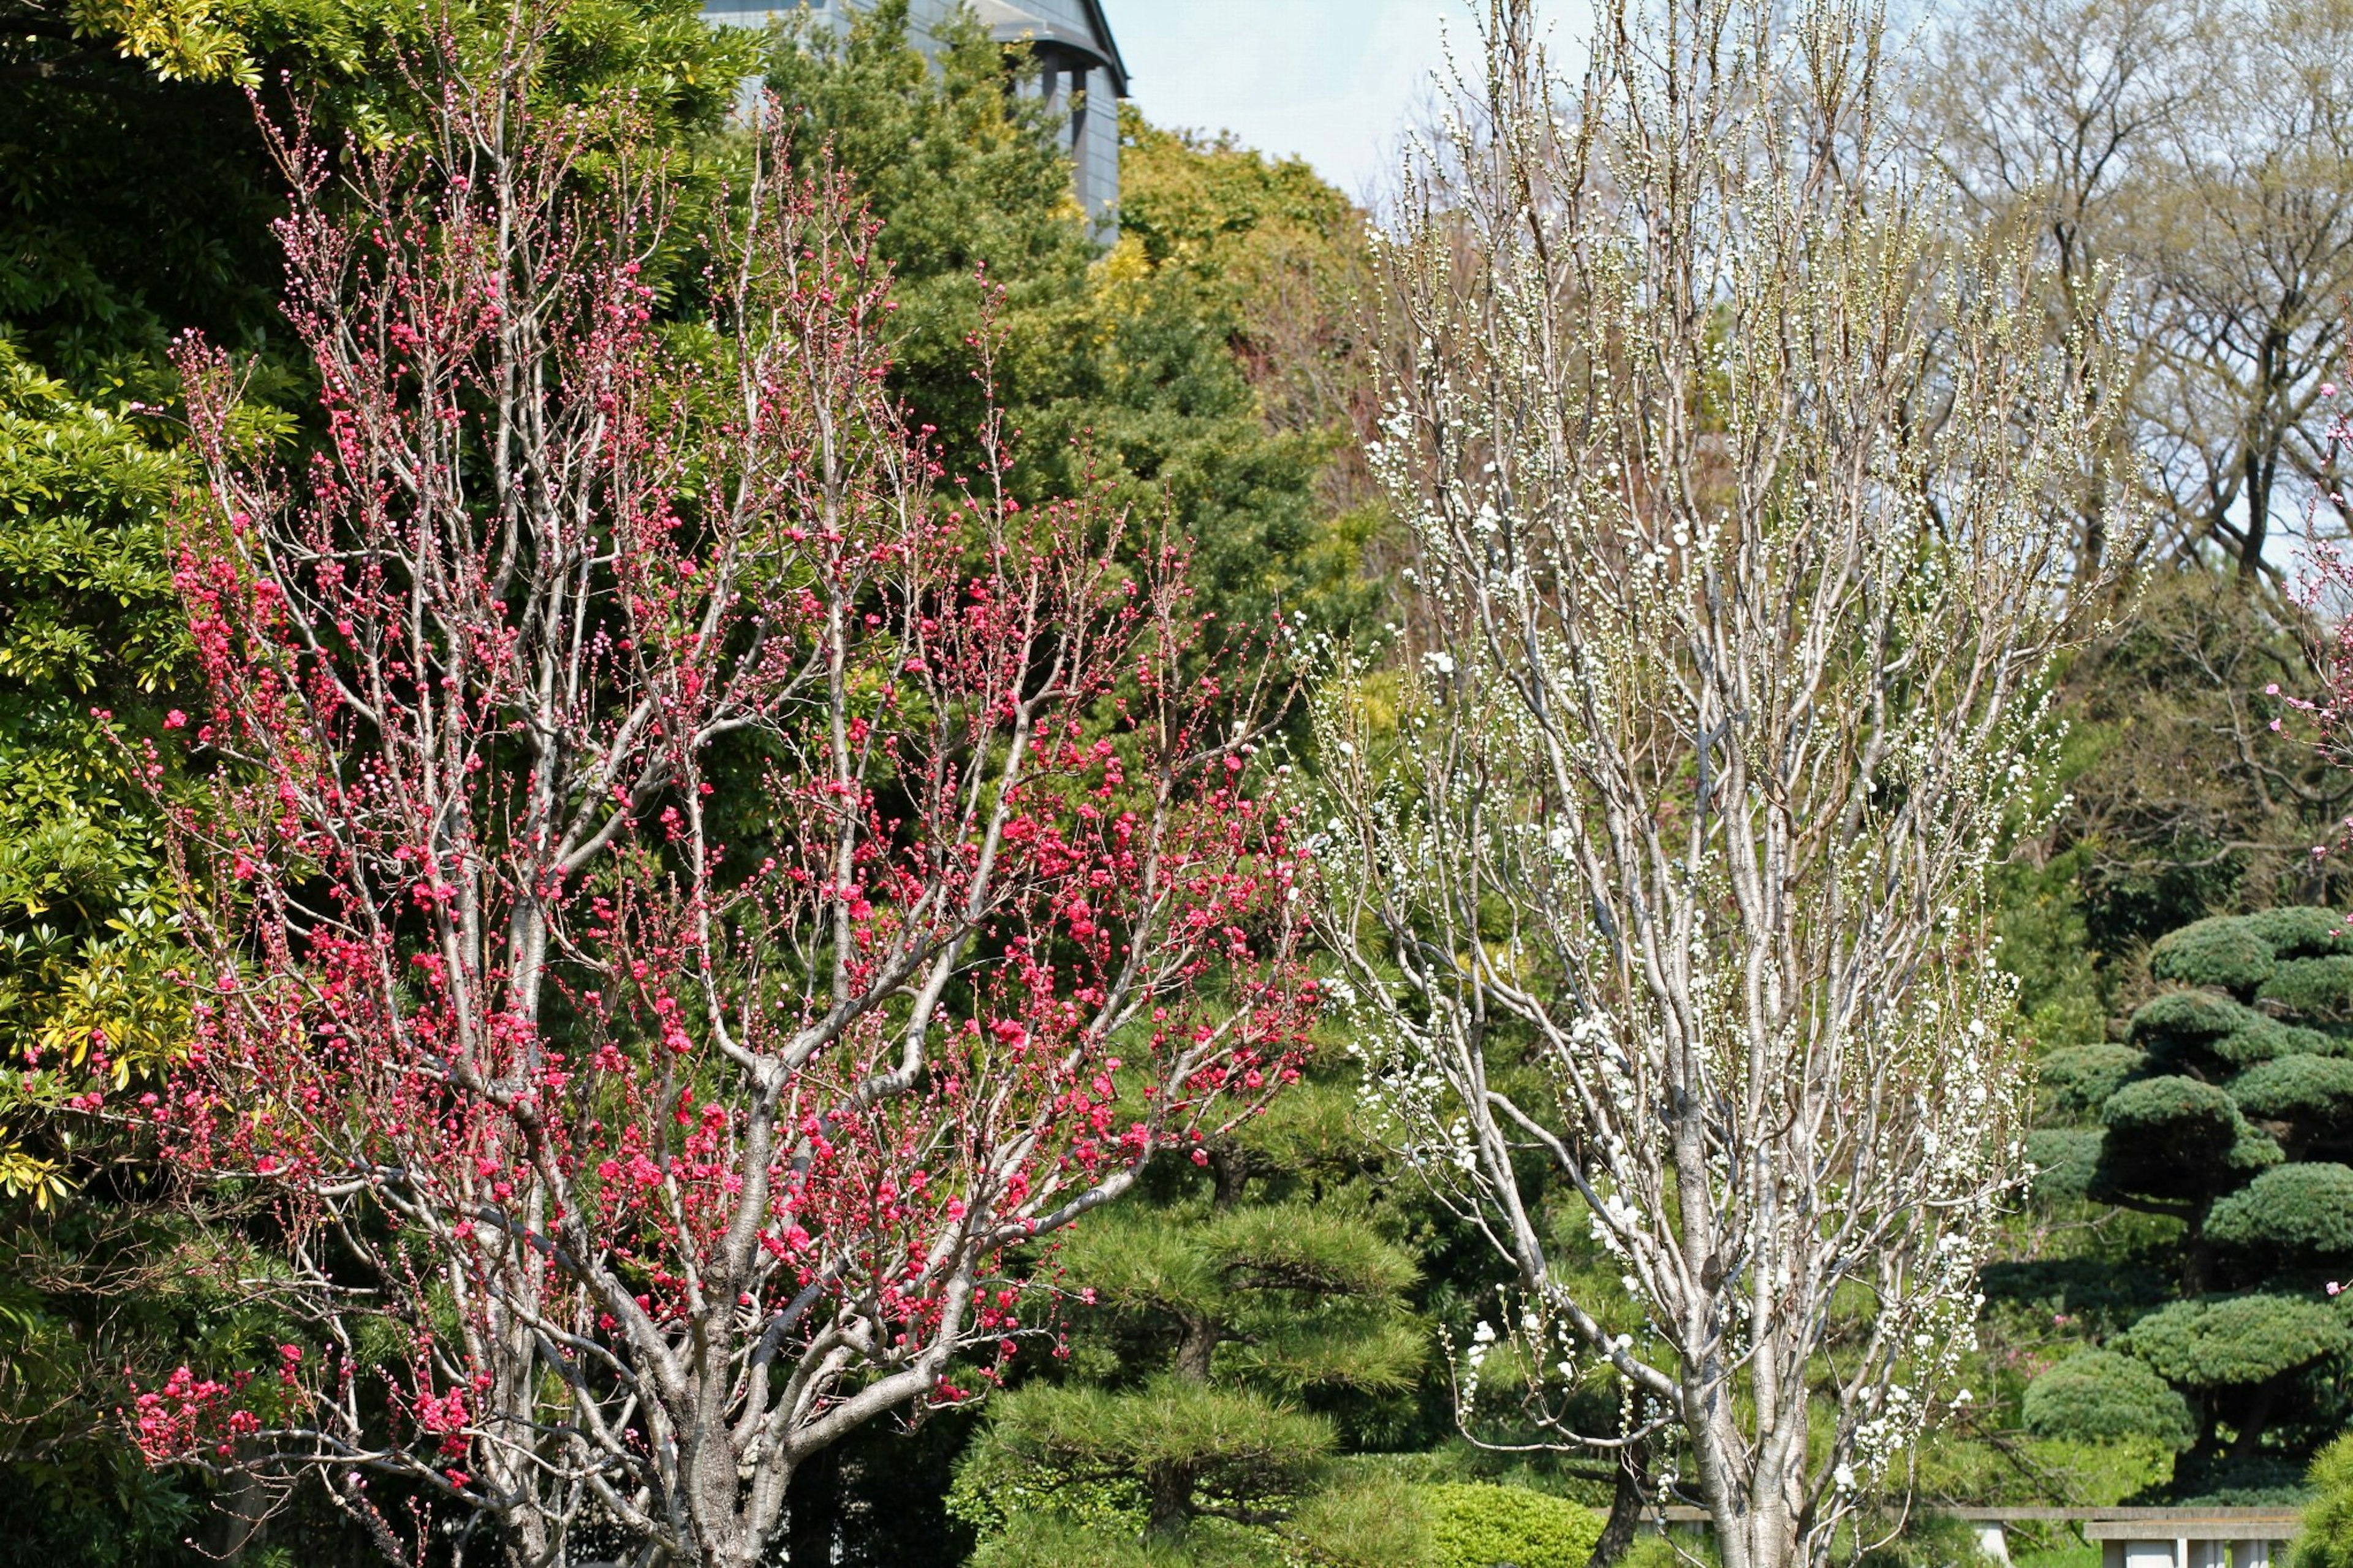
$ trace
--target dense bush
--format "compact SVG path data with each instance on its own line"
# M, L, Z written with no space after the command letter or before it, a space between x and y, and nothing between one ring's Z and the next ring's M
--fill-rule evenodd
M2150 948L2149 970L2156 978L2192 986L2214 987L2241 995L2250 994L2273 975L2276 963L2272 947L2235 917L2216 917L2196 922L2168 934Z
M1455 1482L1421 1488L1430 1517L1430 1531L1436 1568L1490 1568L1498 1563L1512 1563L1516 1568L1582 1568L1603 1530L1603 1516L1592 1509L1525 1488Z
M2116 1194L2220 1193L2280 1159L2278 1146L2248 1126L2232 1097L2220 1087L2182 1076L2165 1076L2127 1082L2110 1098L2100 1113L2105 1134L2095 1191Z
M2038 1199L2048 1202L2084 1198L2097 1179L2105 1139L2101 1131L2063 1128L2035 1130L2027 1136L2024 1152L2032 1172L2032 1192Z
M2172 1384L2197 1389L2260 1383L2348 1348L2348 1333L2336 1313L2322 1304L2306 1299L2266 1293L2219 1299L2207 1298L2176 1302L2139 1321L2116 1342Z
M2282 963L2256 992L2258 1001L2276 1005L2311 1023L2339 1024L2353 1021L2353 954L2337 953L2327 956L2296 959Z
M2353 1568L2353 1433L2330 1442L2315 1456L2306 1477L2314 1497L2304 1514L2292 1561L2293 1568Z
M2245 1114L2254 1118L2295 1123L2307 1141L2334 1142L2353 1131L2353 1060L2297 1053L2261 1064L2232 1079L2227 1087Z
M2263 1016L2226 996L2204 989L2167 992L2146 1004L2133 1015L2129 1031L2134 1043L2147 1050L2155 1041L2178 1048L2187 1042L2216 1038L2259 1025Z
M2260 911L2240 918L2247 930L2272 946L2275 957L2281 961L2353 952L2353 935L2348 935L2346 917L2331 910L2308 906L2287 906Z
M2176 1449L2189 1448L2196 1433L2186 1400L2145 1363L2108 1350L2082 1351L2043 1372L2028 1386L2023 1405L2024 1426L2035 1436L2088 1441L2108 1441L2151 1436Z
M2259 1264L2278 1267L2353 1258L2353 1169L2336 1163L2298 1163L2266 1171L2243 1188L2219 1200L2210 1213L2205 1232L2217 1244L2258 1257ZM2353 1064L2322 1064L2353 1068Z
M2051 1120L2077 1121L2096 1117L2103 1105L2123 1084L2141 1072L2147 1061L2147 1053L2119 1045L2101 1044L2059 1049L2043 1058L2040 1067L2041 1105L2043 1115Z

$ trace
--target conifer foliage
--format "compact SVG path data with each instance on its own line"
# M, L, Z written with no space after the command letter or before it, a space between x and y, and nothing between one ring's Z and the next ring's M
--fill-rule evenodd
M2027 1392L2026 1423L2042 1434L2079 1438L2155 1436L2189 1453L2177 1479L2191 1490L2293 1489L2305 1455L2345 1414L2336 1378L2353 1342L2353 1321L2331 1296L2330 1282L2353 1258L2353 1040L2344 1026L2353 1009L2353 942L2340 916L2327 909L2295 907L2201 920L2165 936L2150 950L2150 973L2167 988L2131 1015L2126 1044L2066 1047L2045 1058L2042 1129L2028 1142L2043 1198L2084 1196L2180 1221L2179 1299L2140 1318L2103 1349L2084 1351L2043 1373Z
M230 363L194 339L180 351L206 496L185 520L177 570L210 702L169 725L213 773L212 797L174 816L195 972L190 1064L147 1111L179 1172L274 1194L288 1239L284 1305L308 1326L267 1369L187 1369L138 1400L138 1434L153 1455L318 1476L395 1558L422 1559L437 1513L465 1523L456 1549L543 1564L603 1537L678 1562L750 1565L768 1550L795 1468L865 1421L964 1401L1027 1331L1005 1252L1119 1194L1157 1148L1212 1131L1281 1085L1314 993L1292 963L1284 816L1249 775L1247 723L1208 734L1180 563L1089 500L1026 508L1002 495L1005 443L985 416L972 471L950 475L885 393L888 279L839 179L790 175L772 142L743 201L711 218L708 321L659 332L649 267L688 233L626 103L592 112L533 107L545 19L526 9L484 55L443 44L440 97L423 133L333 157L298 124L271 133L291 185L288 314L319 372L326 446L295 475L240 441ZM369 1474L392 1475L415 1507L371 1501Z
M1187 1543L1213 1561L1254 1541L1264 1550L1315 1516L1301 1501L1335 1488L1325 1461L1361 1440L1416 1384L1427 1359L1428 1331L1407 1306L1419 1272L1414 1257L1389 1234L1363 1175L1366 1150L1349 1133L1349 1092L1340 1080L1311 1078L1264 1119L1206 1142L1187 1182L1166 1171L1154 1198L1081 1226L1062 1249L1060 1277L1096 1309L1080 1319L1070 1378L1031 1382L1000 1396L961 1484L997 1531L982 1560L1007 1564L1078 1560L1083 1542L1098 1552ZM1046 1500L1041 1509L1007 1506L1018 1496Z

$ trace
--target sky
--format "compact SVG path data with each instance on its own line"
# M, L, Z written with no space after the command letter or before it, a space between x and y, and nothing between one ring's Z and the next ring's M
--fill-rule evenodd
M1346 195L1362 199L1383 185L1408 117L1429 100L1430 74L1440 59L1441 26L1460 52L1476 47L1469 0L1101 0L1129 73L1132 100L1156 124L1213 132L1229 129L1245 144L1275 155L1298 154Z

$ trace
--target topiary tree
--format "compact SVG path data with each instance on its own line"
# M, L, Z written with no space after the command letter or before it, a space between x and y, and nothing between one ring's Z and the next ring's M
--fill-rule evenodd
M1356 1532L1345 1498L1364 1489L1327 1459L1396 1435L1409 1415L1430 1335L1407 1305L1420 1272L1364 1166L1369 1153L1351 1122L1353 1081L1326 1067L1293 1086L1297 1100L1202 1143L1198 1159L1172 1155L1158 1163L1146 1203L1090 1218L1063 1243L1058 1263L1062 1289L1092 1304L1074 1316L1063 1377L1034 1380L1003 1393L958 1473L955 1507L980 1528L982 1565L1113 1560L1140 1542L1178 1561L1223 1562L1234 1552L1279 1553L1303 1542L1319 1563L1336 1551L1332 1531ZM1419 1562L1429 1531L1417 1527L1416 1546L1382 1549Z
M2348 1319L2319 1288L2353 1260L2353 946L2343 917L2327 909L2292 908L2200 921L2165 936L2150 949L2150 974L2172 986L2133 1013L2125 1045L2074 1047L2046 1058L2038 1128L2028 1140L2039 1198L2086 1197L2179 1220L2179 1300L2142 1318L2102 1350L2076 1355L2042 1373L2027 1393L2029 1428L2082 1438L2171 1428L2172 1406L2151 1393L2160 1386L2176 1396L2191 1432L2184 1475L2301 1462L2312 1441L2336 1424L2337 1375L2353 1343Z
M2022 1418L2027 1430L2035 1436L2103 1442L2152 1436L2178 1450L2189 1447L2197 1435L2188 1401L2144 1362L2112 1351L2086 1350L2069 1357L2038 1377L2027 1390Z

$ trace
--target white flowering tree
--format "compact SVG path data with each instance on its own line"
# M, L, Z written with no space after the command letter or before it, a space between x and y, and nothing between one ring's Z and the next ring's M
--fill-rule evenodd
M2106 373L2049 349L2023 258L1957 252L1931 221L1936 196L1879 175L1880 18L1852 0L1675 0L1660 15L1605 12L1585 78L1553 77L1520 4L1495 0L1474 86L1457 89L1446 139L1409 174L1392 268L1380 477L1418 541L1403 671L1341 664L1317 700L1317 746L1332 797L1323 849L1325 934L1347 978L1373 1085L1403 1148L1508 1261L1517 1384L1543 1367L1545 1441L1630 1448L1664 1424L1689 1473L1662 1478L1710 1510L1726 1568L1819 1562L1953 1384L1976 1311L1975 1269L2017 1173L2025 1071L1989 931L1989 871L2046 757L2049 668L2092 584L2071 581L2067 510L2094 468ZM1564 1387L1595 1375L1630 1392L1631 1421L1575 1430ZM1620 1282L1593 1289L1588 1230Z

